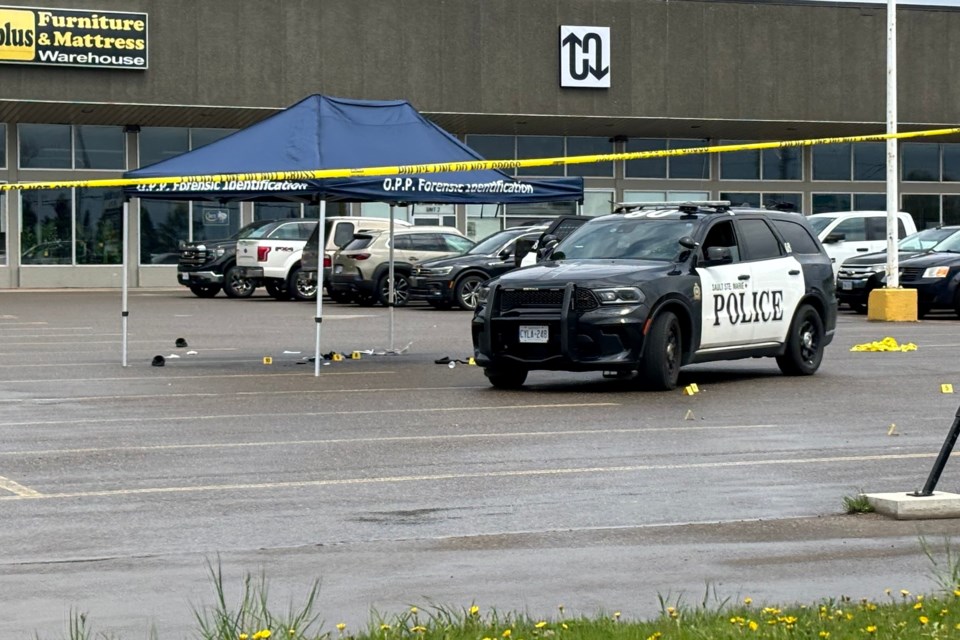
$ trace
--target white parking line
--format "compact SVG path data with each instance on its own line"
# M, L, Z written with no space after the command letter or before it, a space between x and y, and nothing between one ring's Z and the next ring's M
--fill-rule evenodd
M641 472L731 468L756 466L855 463L932 458L935 453L919 453L864 456L846 456L811 458L787 458L760 460L680 464L660 464L602 467L586 467L479 472L470 473L398 476L237 484L156 487L52 493L26 496L0 496L0 501L35 499L110 497L136 495L239 491L381 484L393 484L413 482L433 482L455 480L512 478L547 476L618 474Z
M0 428L15 426L46 426L64 424L86 424L131 423L210 420L227 419L231 420L291 416L313 417L380 414L472 411L482 411L563 408L587 408L613 406L621 406L617 403L576 403L564 404L553 403L549 404L534 404L491 406L422 408L404 409L382 409L316 412L274 412L263 414L226 414L214 415L164 416L144 418L101 418L70 420L35 421L0 423ZM222 394L208 394L217 396Z
M22 498L33 498L44 497L39 493L7 478L0 476L0 490L5 490L15 494L15 497ZM6 496L0 496L1 497L8 497Z
M0 386L5 382L28 383L32 384L43 383L49 383L60 384L72 382L81 382L88 383L122 381L157 380L157 376L133 376L131 377L78 378L40 379L21 379L5 381L0 380ZM298 373L274 373L252 374L214 374L192 375L178 375L174 380L207 379L264 378L295 377L300 378L305 377L305 372ZM394 375L396 371L374 371L352 372L324 371L323 376L376 375Z

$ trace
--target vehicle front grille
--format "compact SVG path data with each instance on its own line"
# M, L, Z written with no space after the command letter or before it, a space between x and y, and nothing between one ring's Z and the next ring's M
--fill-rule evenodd
M523 308L546 309L559 309L563 306L564 294L564 289L550 288L552 289L502 289L500 296L500 311L504 312ZM574 288L573 304L574 310L583 311L595 309L600 306L594 294L588 289Z
M210 261L210 254L205 250L198 250L194 248L187 248L180 251L179 260L179 265L187 267L200 267L206 264Z
M838 275L841 277L868 277L879 271L871 266L844 266L839 270Z
M900 282L906 282L915 281L920 279L925 269L923 268L909 267L901 269Z

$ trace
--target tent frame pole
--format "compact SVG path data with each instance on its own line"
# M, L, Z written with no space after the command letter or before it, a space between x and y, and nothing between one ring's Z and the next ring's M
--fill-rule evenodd
M121 314L122 336L122 357L121 361L122 367L128 367L128 318L129 314L128 307L128 263L129 243L128 239L129 227L129 200L125 199L122 208L122 279Z
M388 295L389 317L389 353L395 353L395 326L394 322L395 306L395 272L394 255L395 233L394 212L395 204L390 202L389 213L390 211L389 230L390 241L389 252L388 281L389 281Z
M323 273L325 253L324 249L326 241L325 234L326 200L322 198L319 203L317 271L316 310L315 323L315 337L314 376L318 378L322 358L320 352L323 295Z

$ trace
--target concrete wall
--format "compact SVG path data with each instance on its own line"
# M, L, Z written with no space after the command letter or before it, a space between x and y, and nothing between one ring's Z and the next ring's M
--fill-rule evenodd
M883 121L885 116L885 6L686 0L280 0L274 2L223 0L61 0L44 6L148 12L149 16L149 70L143 72L0 65L1 99L96 102L283 107L311 93L376 99L406 97L424 112L542 114L823 121ZM903 7L899 10L900 38L901 119L907 123L952 123L960 120L960 10ZM558 25L611 26L613 84L608 91L561 90L558 85ZM34 6L44 2L8 0L4 4Z

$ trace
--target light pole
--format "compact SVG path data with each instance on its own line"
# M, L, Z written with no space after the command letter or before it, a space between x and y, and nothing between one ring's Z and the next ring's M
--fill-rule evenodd
M894 289L899 288L898 227L898 154L897 139L892 137L886 140L886 181L887 197L886 201L887 217L887 259L886 288ZM886 70L887 88L886 96L887 104L887 134L892 135L897 134L897 53L896 24L896 0L888 0L887 7L887 66Z

